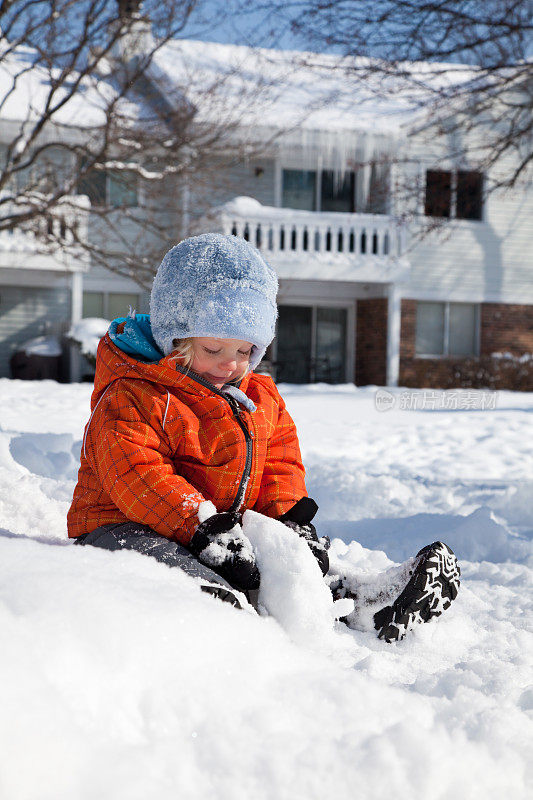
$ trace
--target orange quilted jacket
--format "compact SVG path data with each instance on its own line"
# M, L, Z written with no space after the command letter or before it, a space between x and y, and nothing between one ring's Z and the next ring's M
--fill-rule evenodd
M198 523L197 510L200 502L211 499L218 511L253 509L270 517L279 517L307 494L296 429L271 378L263 375L248 374L239 385L258 408L252 413L191 375L176 371L175 363L168 356L157 363L143 363L121 351L106 334L98 348L95 386L91 401L92 414L85 430L78 481L68 515L68 536L76 537L103 524L130 520L145 524L161 534L187 545Z

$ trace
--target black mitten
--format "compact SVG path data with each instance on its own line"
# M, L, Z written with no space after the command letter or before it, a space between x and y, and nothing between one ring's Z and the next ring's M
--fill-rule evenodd
M330 545L330 541L328 537L323 537L319 540L315 527L311 521L319 508L313 499L305 497L299 500L291 509L278 519L292 529L300 536L305 539L307 543L318 563L323 575L326 575L329 569L329 557L327 551Z
M240 517L236 514L229 512L222 512L214 515L200 524L196 530L189 544L189 549L201 562L215 571L233 587L242 591L259 588L260 576L251 544L240 528Z

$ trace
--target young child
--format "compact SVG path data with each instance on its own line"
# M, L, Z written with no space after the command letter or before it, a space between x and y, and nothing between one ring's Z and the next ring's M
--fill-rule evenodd
M336 598L347 596L376 610L375 627L386 641L401 638L414 622L428 620L448 607L457 594L459 571L455 557L445 545L434 543L376 585L375 593L341 576L329 575L328 540L319 539L312 522L318 506L307 494L296 428L271 377L253 373L275 334L277 277L256 249L239 237L207 234L184 240L166 254L155 277L151 295L150 316L131 313L128 318L115 320L99 344L91 415L85 430L78 481L68 516L68 534L78 543L110 549L134 549L197 577L203 590L238 606L235 589L251 596L261 583L252 548L240 527L241 516L247 508L281 521L305 538ZM357 608L344 621L357 627Z

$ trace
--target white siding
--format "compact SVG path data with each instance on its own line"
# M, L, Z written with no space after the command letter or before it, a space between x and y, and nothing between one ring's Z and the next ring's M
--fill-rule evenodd
M43 288L0 285L0 377L10 377L9 361L11 356L23 342L43 334L45 330L51 334L61 334L70 321L70 291L66 288Z
M426 169L475 169L475 164L469 163L464 157L451 160L449 154L452 143L420 137L411 144L411 157L419 162L418 219L416 214L411 229L412 251L408 254L411 262L411 276L408 284L402 288L404 296L421 299L439 299L481 302L533 303L533 186L523 184L507 191L497 190L490 193L485 203L482 221L451 220L440 229L418 240L419 223L427 223L429 218L423 217L423 200ZM513 164L509 161L502 167L511 168ZM414 211L414 199L410 204Z
M200 228L198 221L211 209L227 202L238 196L251 196L263 205L271 206L275 205L275 163L273 159L266 157L238 163L230 167L214 163L206 169L203 175L199 175L191 182L190 197L190 209L192 230L194 233L207 232L204 227Z

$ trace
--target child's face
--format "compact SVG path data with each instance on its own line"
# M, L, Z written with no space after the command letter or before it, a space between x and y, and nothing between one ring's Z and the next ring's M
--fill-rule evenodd
M191 367L193 371L213 384L219 389L226 383L241 377L245 373L249 363L252 347L251 343L243 340L206 337L195 337L192 342L194 355Z

